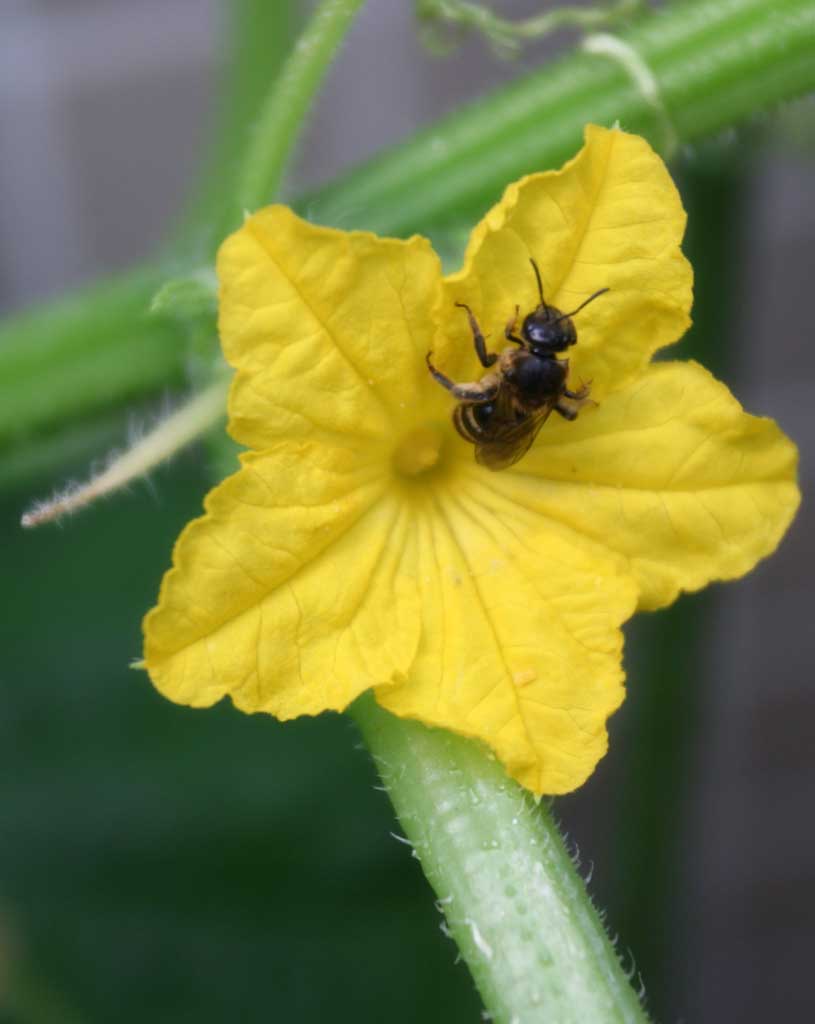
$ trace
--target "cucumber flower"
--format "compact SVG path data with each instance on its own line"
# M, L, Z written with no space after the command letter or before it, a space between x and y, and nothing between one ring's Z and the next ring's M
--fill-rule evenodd
M512 776L535 794L568 792L586 780L607 748L606 720L623 699L622 624L636 609L658 609L711 581L740 577L777 546L797 507L796 450L772 421L747 415L725 387L695 362L650 361L656 351L680 338L690 324L692 270L679 249L686 218L677 192L661 159L638 136L589 126L582 151L558 172L533 174L512 185L470 236L462 270L446 278L427 239L396 240L314 226L278 205L253 213L219 250L220 330L224 354L236 371L229 400L230 432L245 448L240 469L208 494L205 514L182 531L156 607L145 618L145 664L156 687L174 702L207 707L228 694L239 709L287 718L345 708L368 688L389 712L477 739L491 749ZM569 389L591 382L591 397L573 422L552 414L521 461L496 473L478 463L450 420L455 401L429 374L425 356L455 382L482 376L465 310L469 306L493 351L503 349L505 324L540 305L531 259L539 266L546 304L570 312L601 288L609 290L574 317L578 341L569 351Z

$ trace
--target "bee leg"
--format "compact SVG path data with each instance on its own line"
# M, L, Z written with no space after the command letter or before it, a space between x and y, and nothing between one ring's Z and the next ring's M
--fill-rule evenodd
M514 334L519 316L519 311L520 307L516 304L514 316L507 324L504 332L506 339L521 345L524 345L523 340Z
M460 401L476 404L491 401L498 394L500 379L494 374L486 375L481 381L457 384L433 366L430 360L432 352L427 352L426 357L426 363L429 370L434 379Z
M488 375L479 382L456 384L450 389L453 396L460 401L470 404L481 404L492 401L498 393L499 387L499 381L492 375Z
M590 393L590 386L591 382L585 383L585 384L581 382L581 387L576 393L568 389L564 389L563 394L566 397L573 400L581 402L585 401L588 397Z
M447 390L452 392L456 386L454 382L449 378L434 367L430 360L432 353L428 352L426 355L426 363L429 371L436 381Z
M574 421L578 415L578 411L562 404L559 402L554 405L554 410L558 413L565 419L569 421Z
M497 354L487 352L484 337L474 316L469 306L464 303L456 302L456 306L465 310L468 318L473 337L476 353L482 365L486 368L491 367L495 363L498 358Z

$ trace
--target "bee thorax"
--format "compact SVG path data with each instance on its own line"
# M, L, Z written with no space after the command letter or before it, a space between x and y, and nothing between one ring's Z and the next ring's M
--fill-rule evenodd
M505 374L506 381L522 402L531 407L542 405L561 394L565 384L567 369L567 364L552 358L541 358L532 354L518 352Z

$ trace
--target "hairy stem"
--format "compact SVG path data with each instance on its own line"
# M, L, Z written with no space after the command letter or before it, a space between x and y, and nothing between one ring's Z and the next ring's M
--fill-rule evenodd
M405 832L437 896L451 934L469 966L489 1014L496 1022L556 1021L560 1024L642 1022L647 1019L610 943L549 812L509 778L483 747L447 732L398 718L379 708L372 695L366 693L350 709L363 734Z
M226 417L226 403L229 380L224 376L167 417L127 450L112 457L106 468L83 484L69 489L49 499L38 501L22 516L21 526L30 528L59 520L64 516L73 514L103 497L125 487L134 480L147 474L157 466L203 435Z

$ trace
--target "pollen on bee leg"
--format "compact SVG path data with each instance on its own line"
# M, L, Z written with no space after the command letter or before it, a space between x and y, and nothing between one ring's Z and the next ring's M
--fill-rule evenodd
M399 442L393 452L393 467L400 475L409 476L416 476L432 468L439 462L443 439L443 435L438 428L431 426L421 426L407 433Z

